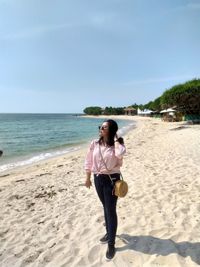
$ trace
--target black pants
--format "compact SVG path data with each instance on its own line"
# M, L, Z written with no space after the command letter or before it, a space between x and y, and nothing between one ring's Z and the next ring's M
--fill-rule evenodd
M104 214L106 226L106 230L108 235L108 243L109 245L113 245L115 244L115 240L117 229L117 215L116 211L117 197L113 193L113 188L115 181L119 180L120 178L120 174L116 173L111 175L112 178L116 178L113 180L113 184L112 184L109 176L105 174L94 175L94 181L97 193L103 205L104 210Z

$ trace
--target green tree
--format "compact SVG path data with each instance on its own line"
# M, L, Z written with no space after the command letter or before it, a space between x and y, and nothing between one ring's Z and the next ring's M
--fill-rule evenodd
M86 107L83 111L85 114L90 115L101 115L102 113L102 108L97 106L92 106L90 107Z
M161 97L156 98L154 101L149 102L149 104L148 108L151 110L156 111L160 111L161 109L161 105L160 101Z
M162 108L167 108L171 107L176 106L177 109L181 111L185 114L200 114L200 79L194 79L183 84L179 84L174 86L170 89L166 91L165 91L161 97L161 104Z
M104 111L104 114L107 115L122 115L126 112L124 112L124 108L122 107L116 107L118 108L112 107L106 107Z

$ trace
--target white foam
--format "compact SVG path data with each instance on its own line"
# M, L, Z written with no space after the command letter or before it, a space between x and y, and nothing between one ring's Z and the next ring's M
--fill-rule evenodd
M32 164L46 159L51 158L68 153L75 151L80 149L80 147L72 147L74 148L69 148L65 150L56 151L52 152L42 153L38 155L32 157L24 160L20 160L15 162L5 164L0 166L0 172L2 172L19 167Z
M118 137L122 137L123 136L129 131L135 127L136 127L136 124L135 123L131 123L126 126L123 126L123 127L119 129L117 133Z

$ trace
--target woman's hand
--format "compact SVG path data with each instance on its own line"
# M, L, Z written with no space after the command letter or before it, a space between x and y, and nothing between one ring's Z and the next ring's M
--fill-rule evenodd
M85 186L88 188L90 188L92 185L92 183L90 179L91 178L87 178L85 182Z
M86 178L85 185L87 188L91 188L89 187L93 185L92 184L90 177L91 177L91 173L88 169L88 171L86 171Z

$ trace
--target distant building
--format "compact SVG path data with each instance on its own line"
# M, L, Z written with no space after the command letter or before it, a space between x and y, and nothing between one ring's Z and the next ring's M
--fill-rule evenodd
M132 107L128 107L124 109L125 113L125 115L134 116L132 115L137 115L137 110L134 108Z
M137 111L137 115L144 116L153 116L151 115L156 112L153 111L148 109L140 110L138 107Z
M101 115L105 115L105 108L101 108Z

